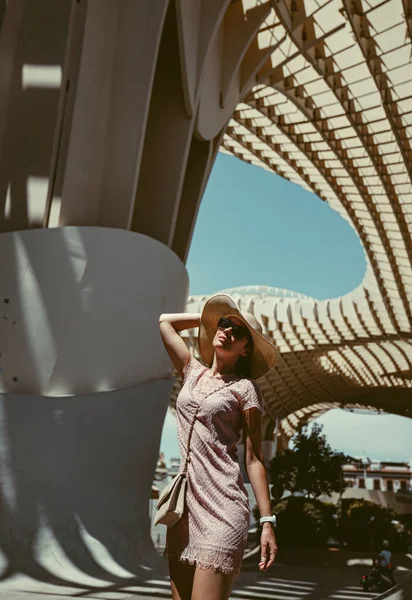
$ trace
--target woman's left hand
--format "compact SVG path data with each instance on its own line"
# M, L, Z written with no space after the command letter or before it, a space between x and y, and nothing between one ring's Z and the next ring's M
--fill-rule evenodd
M275 559L278 548L277 547L274 531L272 525L269 523L265 523L262 528L261 539L261 558L259 563L259 567L260 571L266 571L273 563Z

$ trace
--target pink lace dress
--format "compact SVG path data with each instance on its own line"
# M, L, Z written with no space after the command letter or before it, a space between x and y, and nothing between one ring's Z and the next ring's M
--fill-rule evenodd
M185 370L183 385L176 402L178 438L183 470L186 455L187 441L191 423L199 403L200 407L194 426L190 446L187 480L186 510L181 520L168 530L165 557L174 557L203 569L211 569L226 574L233 573L238 578L246 543L250 520L250 507L238 460L236 446L239 440L242 426L241 412L253 407L262 411L262 401L259 389L255 383L248 379L240 379L232 375L212 377L209 370L192 357Z

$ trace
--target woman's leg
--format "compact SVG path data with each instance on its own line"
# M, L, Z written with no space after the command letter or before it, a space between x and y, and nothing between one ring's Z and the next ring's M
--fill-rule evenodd
M190 565L180 561L175 558L171 558L169 561L169 570L172 595L173 600L191 600L194 575L195 573L195 565Z
M226 575L221 573L216 572L211 569L203 570L199 568L196 568L194 576L192 596L191 595L191 600L226 600L229 598L234 578L234 574L230 574Z

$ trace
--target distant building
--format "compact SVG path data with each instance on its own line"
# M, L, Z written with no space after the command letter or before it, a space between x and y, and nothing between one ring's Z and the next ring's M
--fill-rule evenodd
M346 487L342 495L342 499L349 499L366 500L392 509L398 514L412 514L412 462L381 461L364 458L355 458L352 463L343 466L343 476ZM340 493L333 493L329 496L321 496L320 500L338 504L340 497Z
M168 473L165 461L165 457L163 452L161 452L158 459L155 472L154 481L164 481L167 479Z
M412 491L412 471L410 462L380 461L363 458L359 458L352 463L343 466L344 480L346 485L351 488L398 493L407 493Z
M176 475L179 471L180 467L180 463L181 461L179 457L175 458L173 456L170 460L169 471L168 470L169 473L172 477Z
M155 471L154 481L157 482L165 482L165 483L175 476L179 472L180 466L180 458L171 457L169 466L166 463L164 453L160 452Z

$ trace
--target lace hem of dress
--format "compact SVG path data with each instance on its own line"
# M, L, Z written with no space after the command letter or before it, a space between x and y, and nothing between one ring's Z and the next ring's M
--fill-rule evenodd
M165 550L164 557L171 558L178 558L179 561L185 562L191 565L196 564L196 566L203 570L211 569L216 572L224 574L229 574L234 573L235 577L239 575L240 569L232 553L216 549L206 548L193 548L187 547L180 552L174 550L173 552Z

